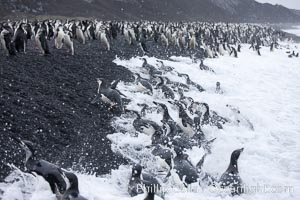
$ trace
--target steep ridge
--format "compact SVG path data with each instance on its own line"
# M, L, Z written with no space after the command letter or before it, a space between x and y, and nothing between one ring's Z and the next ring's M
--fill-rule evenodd
M47 15L77 17L94 17L103 19L120 20L138 20L142 19L155 20L164 20L179 21L184 20L219 21L248 22L300 22L300 17L294 11L279 5L272 5L267 3L263 4L252 0L230 0L226 1L220 0L190 0L186 1L180 0L99 0L54 0L50 1L40 0L0 0L1 6L1 10L0 17L5 18L13 16L26 16Z

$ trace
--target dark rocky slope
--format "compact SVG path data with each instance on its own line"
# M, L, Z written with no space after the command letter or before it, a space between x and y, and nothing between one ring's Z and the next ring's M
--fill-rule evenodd
M96 78L101 77L111 81L117 79L130 80L131 75L129 71L111 62L117 55L128 54L136 48L129 48L123 53L113 45L113 51L107 52L101 47L99 41L90 41L85 45L75 43L76 56L71 56L63 50L57 50L51 49L51 56L40 56L34 46L33 41L29 41L29 49L27 54L19 54L15 57L5 58L4 52L0 50L0 149L0 181L11 171L7 164L14 164L20 167L24 158L24 153L10 137L15 136L31 140L37 144L39 154L45 159L66 168L72 167L78 170L84 169L90 172L103 173L108 173L110 169L117 167L123 160L111 152L110 143L106 135L114 132L109 123L113 115L107 112L105 108L98 104L90 104L97 91Z

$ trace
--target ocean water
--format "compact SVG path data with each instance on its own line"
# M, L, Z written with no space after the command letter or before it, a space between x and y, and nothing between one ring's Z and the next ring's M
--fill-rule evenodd
M284 29L283 31L290 33L295 35L300 36L300 26L294 26L293 29Z
M291 43L281 43L281 47L272 52L266 47L262 47L261 52L262 56L258 56L256 52L249 50L249 45L243 43L242 52L237 59L226 54L216 59L206 59L205 64L212 68L215 73L200 70L199 65L184 57L173 57L173 61L164 61L165 65L172 66L177 72L189 74L191 80L203 86L207 90L202 93L192 89L184 95L193 97L195 101L205 102L220 115L234 121L237 116L225 105L229 104L239 108L241 112L242 124L229 123L221 130L208 126L203 127L203 131L208 138L217 138L212 145L211 154L207 156L203 167L204 171L216 177L220 177L227 167L231 153L235 149L243 147L244 151L241 155L239 161L239 170L241 178L249 190L243 195L232 197L222 191L218 191L213 188L203 186L191 191L180 190L180 185L172 178L162 185L168 190L165 196L165 200L204 199L212 200L227 199L251 199L256 200L275 199L299 199L300 195L300 83L300 58L289 58L286 51L294 50L299 53L300 44ZM123 115L112 122L117 132L107 137L111 140L113 150L142 163L147 171L154 173L160 178L167 174L166 170L160 172L158 160L151 155L149 149L145 148L151 141L151 136L140 134L137 138L134 134L132 124L133 118L128 115ZM91 200L114 200L118 199L129 200L143 200L144 194L131 198L126 191L131 171L131 165L124 165L110 174L99 177L89 174L76 173L79 179L79 188L82 195ZM7 200L54 200L56 196L51 193L48 185L42 178L24 174L16 168L13 173L8 177L5 183L0 183L0 199ZM141 107L137 106L138 103L146 103L153 108L153 100L166 103L173 118L178 120L178 112L162 95L160 91L154 91L153 96L138 92L133 84L121 82L118 87L131 101L127 108L139 111ZM114 62L142 75L147 77L142 68L142 62L139 57L134 57L129 60L115 59ZM202 148L194 148L187 152L190 156L192 163L197 163L204 153ZM160 123L161 117L154 109L153 113L149 113L144 117ZM173 73L164 74L173 81L183 82L183 80ZM215 85L219 81L224 94L215 94ZM156 66L158 60L153 57L146 57L151 65ZM254 130L250 128L247 120L253 124Z

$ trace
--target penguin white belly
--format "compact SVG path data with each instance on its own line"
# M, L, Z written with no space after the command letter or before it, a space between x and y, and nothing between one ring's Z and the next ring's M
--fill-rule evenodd
M177 124L178 124L181 129L182 129L184 133L188 135L190 137L192 137L194 134L193 127L188 124L187 124L186 128L184 125L183 127L182 119L179 119Z
M6 47L4 37L3 35L0 35L1 49L2 47L5 51L6 49Z
M67 34L65 34L64 39L64 44L66 45L67 49L69 49L70 50L72 55L74 55L74 52L73 41L71 41L70 36Z
M129 45L130 43L131 45L131 37L130 39L129 34L127 30L124 31L125 38Z
M116 105L116 103L112 102L109 98L102 94L101 93L101 97L102 101L106 103L111 105L112 106Z
M222 57L225 53L225 49L224 51L223 45L220 45L219 48L219 52L221 56L222 54Z
M105 33L101 33L100 36L101 40L102 41L100 42L105 44L108 51L110 51L110 45L107 38L106 37Z
M61 49L63 45L63 39L65 34L61 31L59 31L57 37L55 39L55 45L57 49Z
M131 29L129 31L133 40L136 41L136 39L134 31Z
M207 54L209 58L213 58L213 54L210 48L205 49L207 50Z
M89 37L88 31L87 29L84 33L84 37L88 39L88 40L92 39Z
M170 177L172 182L175 185L180 188L185 188L185 186L181 180L178 174L177 174L175 169L173 169L169 172L171 173L171 177Z
M194 36L190 41L189 48L194 49L196 48L196 42Z
M160 37L162 38L162 42L166 45L167 48L168 46L168 39L163 35Z
M166 161L158 156L156 156L157 160L159 164L160 168L164 169L168 169L169 170L170 169L169 165L165 162Z
M147 87L146 89L140 82L138 82L135 88L137 92L143 92L147 91Z
M37 45L39 50L40 50L43 55L44 53L44 51L41 44L39 36L36 36L35 39Z
M79 41L83 44L85 44L85 37L82 30L79 28L77 28L76 31L76 35Z
M144 134L149 135L147 136L152 136L155 132L155 130L151 125L149 128L145 127L142 128Z

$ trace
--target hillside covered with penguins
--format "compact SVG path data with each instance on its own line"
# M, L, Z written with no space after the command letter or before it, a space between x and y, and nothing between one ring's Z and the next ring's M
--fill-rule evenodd
M232 195L239 195L244 192L241 188L242 181L238 173L237 162L244 148L236 149L228 159L229 167L219 179L201 169L205 159L213 154L211 148L217 138L211 137L210 131L222 130L224 126L243 127L248 131L254 131L255 127L249 118L233 105L225 105L232 115L212 110L210 105L200 99L185 95L212 94L221 95L226 92L219 81L214 82L215 87L211 90L204 78L216 73L214 69L206 64L207 59L217 59L226 56L236 60L244 50L251 51L258 57L263 56L261 50L269 49L271 53L283 48L288 49L284 55L293 61L299 58L299 52L280 45L282 41L290 41L284 32L264 25L224 23L192 22L194 23L143 21L138 22L90 20L61 20L53 19L29 21L25 19L16 21L3 21L0 28L1 43L0 70L1 81L0 112L1 133L0 140L2 146L0 150L1 160L1 182L16 168L26 172L36 172L48 182L54 195L56 188L63 194L69 191L59 185L68 185L61 179L63 175L70 179L65 169L71 169L79 172L99 175L108 173L123 164L133 166L132 177L138 177L145 168L154 172L156 177L138 181L147 186L160 185L174 174L179 177L179 182L185 186L195 183L202 185L228 187L233 189ZM200 147L205 153L195 166L186 152ZM184 60L197 68L179 73L180 63ZM133 141L141 137L145 140L144 144L124 144L128 139ZM131 197L139 194L131 186L133 178L129 180L128 192ZM46 165L55 166L55 172L43 167L44 162L36 159L42 158L48 161ZM159 171L156 167L162 167L167 174L164 178L157 177ZM193 70L206 73L201 79L192 74ZM162 166L158 166L157 157L166 163ZM54 182L49 175L60 176ZM24 151L29 153L24 160ZM172 66L165 62L173 62Z
M74 1L70 0L54 0L50 1L38 0L1 0L0 17L4 18L23 17L33 17L39 15L57 16L97 18L111 20L152 20L175 21L194 21L198 20L203 21L243 22L269 22L274 23L285 22L296 23L300 21L300 16L298 10L292 10L280 5L273 5L266 3L262 4L253 0L225 0L191 0L187 1L177 0L166 0L162 1L158 0L78 0Z

